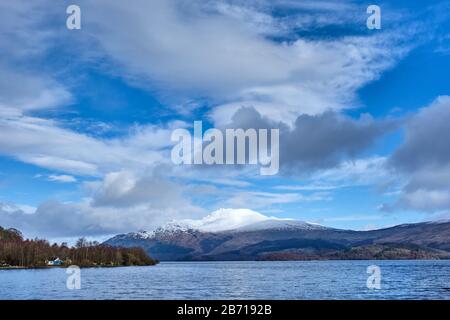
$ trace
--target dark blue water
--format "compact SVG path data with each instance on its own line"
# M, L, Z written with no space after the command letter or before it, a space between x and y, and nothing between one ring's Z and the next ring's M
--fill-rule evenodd
M0 299L450 299L450 261L297 261L293 262L188 262L162 263L153 267L95 268L81 269L81 290L69 290L66 285L67 275L65 269L22 270L0 270ZM381 270L381 290L367 288L367 269L368 265L378 265Z

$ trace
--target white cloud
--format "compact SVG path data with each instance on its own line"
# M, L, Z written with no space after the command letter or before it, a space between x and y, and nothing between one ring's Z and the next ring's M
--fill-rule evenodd
M139 169L151 168L159 163L170 162L170 157L164 149L172 145L170 138L171 131L170 127L162 128L151 125L133 128L123 137L107 139L100 139L59 127L57 122L34 117L22 116L0 118L0 132L8 132L8 135L0 135L0 153L6 155L14 157L24 162L47 168L66 172L72 174L99 176L112 171L119 170L124 167Z
M3 31L0 35L0 74L0 116L10 113L15 114L20 114L27 111L48 108L56 108L74 101L70 91L57 81L55 76L48 67L43 71L41 62L51 47L58 43L58 39L61 35L56 28L52 28L51 18L60 8L61 4L56 5L45 0L37 0L32 3L21 1L15 1L14 3L0 2L0 27Z
M278 42L268 39L267 34L273 36L284 35L286 30L277 23L276 18L263 11L264 5L251 4L231 5L222 1L211 1L206 5L201 1L180 2L169 0L139 1L133 7L121 1L109 1L102 3L103 10L93 10L91 2L81 3L90 14L86 16L85 25L89 26L89 35L99 44L104 54L119 65L115 70L135 84L157 87L162 91L193 97L210 97L220 105L210 114L217 126L226 123L241 105L253 106L261 113L275 120L293 121L299 114L317 114L329 109L338 110L354 105L355 91L376 78L410 50L410 46L406 46L402 40L408 37L411 32L404 30L395 36L387 32L365 36L348 36L335 39L312 40L298 37L292 41ZM329 2L321 4L323 9L330 10L329 5L337 6ZM301 20L302 16L298 15L296 19Z
M315 114L330 109L343 109L354 97L354 92L363 84L374 79L409 49L396 45L398 39L388 34L364 37L345 37L333 40L318 40L298 39L288 42L275 42L266 37L267 33L276 34L285 32L276 19L266 9L267 3L236 3L232 5L222 1L182 3L170 0L139 1L133 7L121 1L95 2L104 10L95 10L91 2L80 2L84 12L83 21L86 31L78 36L86 48L87 41L95 39L106 55L121 66L114 69L133 83L192 96L213 96L214 100L231 102L214 109L211 114L216 124L228 121L235 109L244 104L251 104L265 115L288 122L301 113ZM91 136L62 128L59 123L24 115L30 109L55 107L69 103L71 97L67 90L47 76L36 78L27 73L23 77L27 80L7 82L5 101L1 101L3 114L0 123L0 132L8 132L8 138L0 139L0 153L11 156L28 163L73 174L101 176L124 166L142 170L156 163L168 161L163 149L170 145L169 127L146 126L133 128L127 136L114 139L96 139ZM23 18L28 7L20 3L8 12L25 23L10 37L19 38L44 21L41 12L50 2L39 1L39 14L29 17L30 22ZM39 57L46 51L51 41L35 42L27 36L22 43ZM342 6L332 2L321 2L320 4L304 3L307 9L334 10L343 11ZM38 37L44 39L57 37L46 24L44 28L38 30ZM17 48L8 51L9 60L18 59ZM16 24L15 20L5 17L5 27ZM282 6L295 6L286 1Z
M370 185L382 182L388 180L392 175L386 167L386 158L374 156L375 157L364 158L348 161L341 162L337 167L319 171L311 176L311 180L318 182L341 182L348 183L349 181L354 185Z
M29 236L63 237L96 236L127 232L142 229L152 229L173 219L183 219L187 217L199 217L205 214L205 210L193 204L185 195L185 187L166 180L162 177L149 175L139 177L129 172L109 173L103 181L86 184L88 196L78 202L64 203L57 201L45 201L36 208L29 206L0 203L0 225L6 227L14 227L19 229Z
M70 175L49 175L48 178L49 181L51 181L63 183L72 183L77 182L77 179L74 177Z
M275 193L269 192L247 191L238 191L234 193L232 191L229 197L222 203L226 206L235 207L245 207L253 209L271 209L272 206L299 202L322 201L330 201L332 198L327 192L317 192L309 195L305 195L298 193Z
M20 73L16 70L0 66L0 70L3 76L0 79L0 109L1 107L0 115L8 115L8 113L17 114L28 111L41 109L56 108L69 103L73 100L71 93L66 88L45 76L28 73Z
M407 120L405 127L405 140L389 159L389 164L394 171L406 181L402 187L401 192L397 200L389 204L384 204L381 208L385 210L411 209L428 213L441 212L450 209L450 147L447 138L450 134L450 96L441 96L428 106L422 109Z
M113 172L106 175L101 183L94 191L92 197L92 205L98 207L104 207L127 208L144 204L148 204L155 208L161 209L169 207L177 208L181 212L192 206L183 196L183 188L179 185L166 179L163 174L157 173L162 169L155 169L154 174L144 175L140 173L139 174L128 171Z
M35 212L36 210L36 208L32 206L28 205L21 204L17 204L5 203L0 202L0 212L2 211L7 213L12 214L16 212L22 212L25 214L31 214Z
M402 197L402 201L405 206L413 208L417 210L426 212L440 210L448 210L450 207L450 191L446 190L433 190L419 189L407 193Z
M201 177L197 180L201 181L220 185L236 187L241 188L249 187L252 186L252 183L242 180L230 178L217 178L211 177L205 178Z
M241 89L239 96L233 102L221 105L212 111L211 116L217 126L224 126L229 123L234 113L242 106L253 107L264 116L274 121L282 121L291 125L300 114L316 115L329 110L339 110L350 107L355 106L355 96L356 90L365 84L378 78L382 72L394 65L396 61L410 50L401 46L397 47L393 44L397 41L388 35L370 37L348 37L337 40L309 40L299 39L292 44L283 46L281 50L286 60L290 61L288 74L286 78L265 85L256 83Z
M347 187L350 185L336 185L328 184L314 183L310 183L312 184L292 185L280 185L275 187L274 189L280 190L297 191L326 191L338 189Z

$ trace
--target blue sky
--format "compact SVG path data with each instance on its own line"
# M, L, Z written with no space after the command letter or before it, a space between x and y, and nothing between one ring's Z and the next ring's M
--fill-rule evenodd
M269 216L300 219L338 228L365 230L398 224L448 218L450 209L450 149L443 138L449 135L450 107L450 27L449 2L442 1L385 1L377 3L382 9L382 30L368 30L366 24L368 3L360 1L183 1L81 1L77 1L82 13L82 30L67 30L65 9L71 2L38 0L31 5L23 1L0 3L0 197L0 225L19 228L27 235L60 239L86 235L99 238L116 233L152 228L173 219L199 219L220 208L251 209ZM205 127L232 128L236 125L282 127L280 142L280 172L275 176L261 176L255 166L176 166L170 160L171 132L178 128L191 128L194 120L202 120Z

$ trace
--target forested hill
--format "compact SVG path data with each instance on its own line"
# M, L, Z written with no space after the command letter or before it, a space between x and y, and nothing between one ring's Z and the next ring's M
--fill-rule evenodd
M149 257L145 251L141 248L125 248L115 247L87 241L83 238L79 239L75 247L70 247L63 243L62 245L55 244L51 245L48 241L39 239L24 239L20 231L13 229L5 229L0 226L0 268L11 267L44 267L49 265L49 262L57 260L60 266L76 265L80 267L108 266L142 266L155 265L157 261Z

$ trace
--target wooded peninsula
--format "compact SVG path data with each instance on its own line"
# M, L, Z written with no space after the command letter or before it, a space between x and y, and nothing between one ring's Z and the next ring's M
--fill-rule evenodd
M74 247L69 247L66 243L58 244L50 244L47 240L37 239L25 239L20 231L13 229L5 229L0 226L0 268L33 268L76 265L80 267L106 267L129 266L148 266L157 264L159 261L150 258L142 248L125 248L115 247L88 241L84 238L79 239Z

